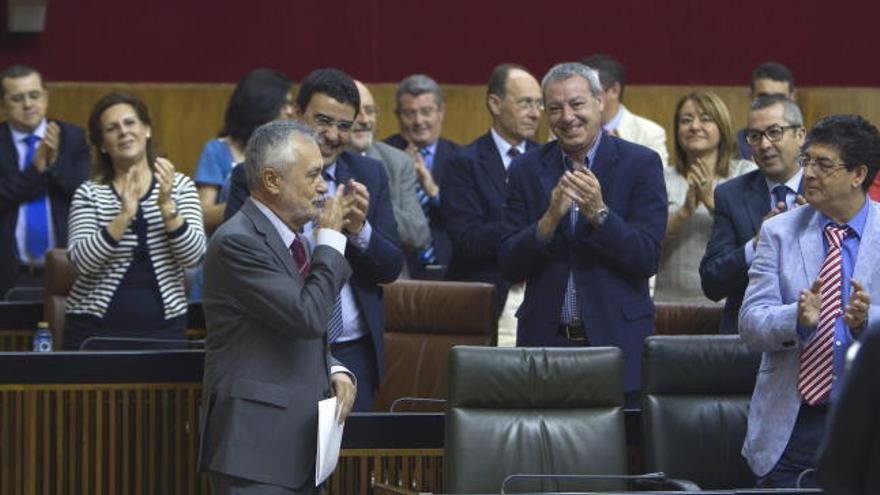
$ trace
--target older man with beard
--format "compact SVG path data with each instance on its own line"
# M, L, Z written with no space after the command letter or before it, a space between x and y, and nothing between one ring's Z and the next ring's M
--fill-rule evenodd
M410 252L415 252L425 248L432 242L428 221L419 203L416 192L417 178L412 157L406 153L386 143L374 140L374 131L377 120L378 112L373 96L365 84L359 81L355 81L360 97L360 109L351 133L350 146L352 151L382 162L388 175L389 191L401 247Z

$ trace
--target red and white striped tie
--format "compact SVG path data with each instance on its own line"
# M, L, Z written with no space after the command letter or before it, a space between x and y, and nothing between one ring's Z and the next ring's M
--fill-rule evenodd
M292 242L290 247L294 261L303 281L310 274L310 266L303 242L302 242L297 235Z
M834 332L835 320L843 314L842 290L843 266L841 252L841 246L849 228L829 224L824 231L829 248L819 274L822 301L817 328L814 337L802 351L798 385L798 390L809 405L816 405L830 394L832 380Z

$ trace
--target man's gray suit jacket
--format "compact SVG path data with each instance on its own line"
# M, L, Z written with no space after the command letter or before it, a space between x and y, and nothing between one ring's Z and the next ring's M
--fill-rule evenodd
M739 316L739 333L750 349L763 352L762 359L750 405L747 434L742 453L757 476L766 475L775 465L783 453L794 427L802 399L797 389L801 350L809 340L802 341L797 331L797 303L800 292L810 287L817 277L825 256L820 215L812 205L805 205L767 220L761 229L755 258L749 270L749 282ZM870 295L871 303L868 319L870 328L880 327L880 204L871 202L852 277L861 282Z
M378 160L384 164L388 177L390 197L394 216L397 223L398 235L402 247L408 251L419 251L428 245L431 241L431 235L428 220L418 200L416 192L417 178L412 159L408 154L392 146L380 141L375 141L367 149L365 153L368 157Z
M266 217L249 198L241 210L212 235L205 260L203 301L207 324L207 334L201 417L200 470L208 470L259 482L296 488L314 480L317 427L317 402L332 395L329 380L330 365L340 364L330 355L326 337L327 323L337 296L352 271L342 254L328 246L317 246L312 253L310 274L305 281L300 276L290 251Z

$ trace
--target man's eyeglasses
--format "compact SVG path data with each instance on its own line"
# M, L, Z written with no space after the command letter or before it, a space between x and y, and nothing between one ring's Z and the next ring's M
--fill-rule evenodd
M790 129L797 129L801 127L801 125L791 125L785 126L773 125L762 131L755 129L748 129L746 132L746 141L751 145L756 145L760 143L765 136L771 143L779 142L783 137L785 130Z
M326 115L318 113L314 115L313 120L316 128L325 128L336 127L339 132L346 133L350 132L355 124L351 121L343 120L336 120Z
M805 154L803 154L798 157L797 162L800 167L806 169L811 168L817 175L825 177L831 174L841 168L846 168L847 164L843 162L835 163L831 160L826 158L814 158Z
M544 110L543 101L540 99L522 98L514 101L515 105L519 110L527 111L526 110L534 109L540 112Z

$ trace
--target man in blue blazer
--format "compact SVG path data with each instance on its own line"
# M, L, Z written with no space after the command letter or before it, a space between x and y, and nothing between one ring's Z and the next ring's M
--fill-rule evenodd
M796 162L805 133L801 111L795 102L781 95L759 97L751 106L747 136L752 144L752 155L759 169L721 184L715 190L715 208L713 230L700 266L702 288L707 297L715 301L726 298L720 329L721 333L736 334L739 309L748 281L748 269L754 258L758 231L764 220L803 203L802 190L802 173Z
M407 264L411 278L437 278L448 265L452 256L452 242L443 221L440 209L440 199L450 158L459 147L456 143L440 137L446 108L442 90L435 80L423 74L415 74L402 79L397 91L395 112L398 118L400 132L385 139L386 143L409 153L413 158L418 178L418 191L420 202L429 220L433 244L421 252L407 254ZM439 267L440 273L432 273L426 268L431 265Z
M383 165L378 161L347 151L353 123L360 105L358 90L350 76L336 69L317 69L303 80L296 98L296 117L314 128L324 163L323 172L331 194L344 194L343 208L346 213L344 232L348 238L345 256L353 271L350 280L342 289L336 321L341 320L341 335L334 339L333 328L328 329L332 354L355 374L358 390L354 411L369 411L384 368L383 336L384 318L381 284L395 281L401 269L404 259L397 240L397 229L390 200L387 177ZM247 197L247 182L244 167L237 167L233 170L230 196L226 214L234 214ZM308 223L304 229L312 230Z
M453 242L453 256L445 278L452 280L491 282L496 288L497 312L502 312L510 285L501 275L498 269L498 252L504 237L504 204L507 191L507 175L511 162L518 156L538 146L532 139L535 135L541 114L541 94L539 84L531 74L521 66L503 63L494 69L489 80L487 94L487 106L492 118L492 126L488 132L460 150L453 156L446 174L441 204L445 224Z
M499 259L502 273L510 282L526 280L526 295L518 313L517 346L617 346L623 350L625 362L624 383L630 402L639 388L641 354L645 337L653 332L654 306L648 291L648 281L658 268L667 219L667 201L661 162L656 152L601 132L602 89L595 71L577 62L555 65L542 80L542 93L550 127L558 139L525 154L514 163L510 175L506 216L511 234L503 243Z
M869 200L866 193L880 166L880 135L877 128L857 115L825 117L809 131L800 161L803 171L804 194L807 204L765 221L761 229L755 259L749 270L749 283L740 313L739 333L751 350L763 352L749 411L747 433L742 453L757 477L759 487L774 488L794 487L802 471L815 467L815 460L825 429L828 405L840 395L847 348L867 328L880 329L880 205ZM806 487L816 486L812 476L805 476Z
M49 97L39 73L33 68L15 64L0 72L0 97L7 121L0 124L0 300L11 286L43 286L42 273L45 251L54 247L66 247L69 205L75 189L89 176L90 156L83 129L70 124L46 119Z

